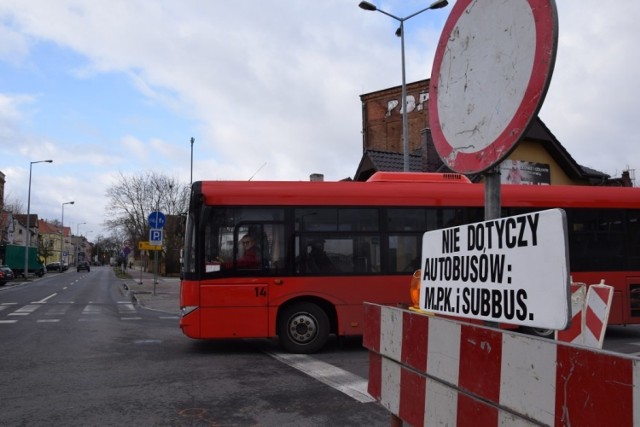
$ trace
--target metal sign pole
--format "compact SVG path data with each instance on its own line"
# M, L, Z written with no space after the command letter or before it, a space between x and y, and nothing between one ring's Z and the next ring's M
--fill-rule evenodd
M156 284L158 283L157 279L158 275L158 250L154 251L154 279L153 294L155 297L156 293ZM156 222L155 220L156 227L158 226L159 206L156 212Z
M487 220L497 219L501 217L501 175L499 166L495 166L484 172L484 206L485 212L484 219ZM485 326L498 328L499 324L496 322L484 321Z

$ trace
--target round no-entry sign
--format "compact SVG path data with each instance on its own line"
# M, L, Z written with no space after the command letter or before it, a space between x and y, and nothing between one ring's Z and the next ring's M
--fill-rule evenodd
M452 170L464 174L481 172L497 164L510 153L540 109L551 79L557 47L557 13L554 0L458 0L452 10L439 40L431 76L429 105L430 125L435 147L444 163Z

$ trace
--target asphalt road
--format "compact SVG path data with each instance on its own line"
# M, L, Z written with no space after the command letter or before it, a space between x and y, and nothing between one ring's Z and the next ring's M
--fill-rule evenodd
M109 267L100 267L84 272L53 273L31 283L3 288L0 292L0 426L106 426L110 425L169 426L388 426L390 421L389 413L366 395L367 354L358 340L334 342L320 355L297 358L281 353L272 340L194 341L183 336L178 327L177 315L143 308L133 303ZM335 383L350 385L341 391ZM324 378L319 372L329 372Z
M161 426L389 426L390 414L366 394L368 356L359 339L334 340L321 352L312 356L283 354L274 340L234 340L198 341L187 338L180 332L174 303L166 304L167 310L158 310L170 284L159 284L154 310L132 302L134 292L125 290L124 284L109 267L98 267L86 272L51 273L26 285L16 283L0 288L0 426L120 426L124 425ZM608 328L604 349L640 356L640 326L616 326ZM133 282L129 287L136 287L150 307L150 292Z

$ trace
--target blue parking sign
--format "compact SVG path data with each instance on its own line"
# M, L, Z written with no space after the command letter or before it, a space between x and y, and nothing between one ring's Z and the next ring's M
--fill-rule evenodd
M152 228L151 230L150 228L149 239L149 244L154 245L160 245L162 244L163 234L163 230L161 229L156 229Z

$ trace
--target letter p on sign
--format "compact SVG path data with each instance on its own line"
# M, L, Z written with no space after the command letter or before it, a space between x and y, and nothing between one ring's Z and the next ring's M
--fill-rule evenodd
M152 245L162 245L163 234L163 230L161 229L150 229L149 239L149 243Z

